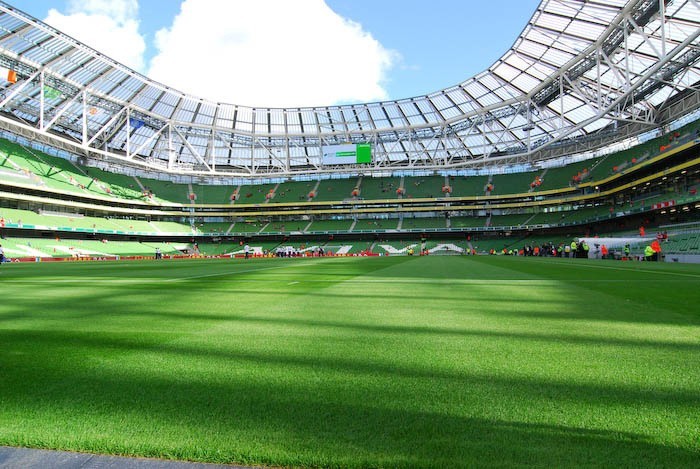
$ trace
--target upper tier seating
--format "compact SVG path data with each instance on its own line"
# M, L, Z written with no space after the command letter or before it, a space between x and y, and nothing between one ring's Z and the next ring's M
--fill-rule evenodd
M400 187L401 178L395 177L376 178L368 177L363 177L360 189L360 197L365 200L382 199L396 199L398 196L397 191Z
M404 197L411 198L431 198L444 197L443 188L445 185L445 176L426 176L422 177L404 177L404 186L405 192Z
M434 229L446 229L446 220L444 217L430 218L422 217L410 218L404 217L401 227L402 230Z
M358 177L352 177L348 179L337 179L321 180L318 187L314 201L340 201L360 197L362 196L358 183L359 179ZM357 188L358 190L358 195L353 197L353 191Z
M320 232L337 231L341 232L349 230L353 223L353 220L317 220L313 221L306 231L309 232Z

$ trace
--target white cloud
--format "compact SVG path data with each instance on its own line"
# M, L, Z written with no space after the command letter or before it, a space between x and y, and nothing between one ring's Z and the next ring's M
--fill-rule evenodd
M185 0L171 27L158 31L156 38L157 51L150 64L148 75L154 79L181 91L211 100L246 105L279 107L324 105L343 102L387 99L387 94L382 85L388 71L397 61L397 54L385 48L358 24L338 16L321 0L296 1L282 0L253 1Z
M96 50L121 63L140 72L144 72L144 54L146 46L143 38L138 31L138 0L71 0L67 14L63 14L54 9L50 9L45 22Z

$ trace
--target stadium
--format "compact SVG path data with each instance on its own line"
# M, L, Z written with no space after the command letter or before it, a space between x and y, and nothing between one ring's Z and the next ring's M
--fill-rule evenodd
M171 460L278 467L473 467L478 466L697 467L700 460L700 315L700 65L700 6L695 0L542 0L514 44L488 69L453 86L398 100L315 107L273 108L214 102L184 93L146 77L5 2L0 2L0 221L3 297L0 303L0 445Z

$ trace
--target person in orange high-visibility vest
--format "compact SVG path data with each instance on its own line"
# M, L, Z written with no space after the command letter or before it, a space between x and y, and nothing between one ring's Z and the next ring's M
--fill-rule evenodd
M652 260L660 260L661 256L661 247L659 242L656 239L652 241L651 246L652 249L654 253L653 256Z
M607 259L608 257L608 253L609 253L608 249L605 244L602 244L600 250L602 259Z

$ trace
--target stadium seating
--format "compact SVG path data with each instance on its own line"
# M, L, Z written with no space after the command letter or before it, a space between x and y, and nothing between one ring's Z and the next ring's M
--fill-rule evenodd
M117 174L77 163L5 140L0 140L0 176L11 193L13 184L23 187L41 187L44 194L55 190L62 195L73 194L94 198L96 205L107 199L119 199L140 204L147 203L157 209L157 204L179 204L256 205L266 203L306 203L313 191L312 202L351 200L355 189L359 190L358 200L398 199L397 189L403 188L402 199L444 198L443 187L450 186L450 197L482 197L489 176L449 176L359 177L274 183L252 183L240 186L177 183L140 176ZM387 231L430 232L467 229L498 230L502 228L587 224L614 216L623 211L627 214L650 210L654 203L675 200L678 204L699 199L697 183L679 193L657 191L636 196L629 205L615 207L611 214L609 200L571 210L530 213L502 213L489 218L485 216L453 216L447 219L438 212L429 217L413 216L414 212L406 212L402 220L381 215L365 219L361 213L358 220L312 220L291 218L269 222L254 214L244 220L228 220L219 213L212 213L219 221L197 223L193 229L186 215L172 218L154 216L152 221L145 220L145 215L124 215L94 216L90 208L79 208L84 213L62 213L66 208L37 212L12 208L0 208L0 215L6 227L29 229L39 228L60 231L137 235L212 236L220 235L252 237L257 234L322 233L332 232L379 233ZM609 177L618 167L632 168L632 158L648 155L657 155L669 136L663 136L636 147L592 160L574 163L563 167L542 169L525 173L497 174L492 176L493 196L528 193L533 180L541 176L541 184L533 189L540 191L569 187L572 176L586 169L591 182ZM672 145L687 141L700 126L700 122L672 133ZM200 214L195 214L198 220L207 219Z
M598 205L600 206L588 207L581 207L575 210L571 210L564 212L560 212L560 223L567 224L577 223L587 221L591 221L597 219L610 217L610 207L606 205Z
M144 190L141 186L139 180L135 177L104 171L100 169L92 167L82 168L85 174L91 178L101 181L103 186L108 188L104 191L115 197L123 199L142 200L151 200L151 198L147 197Z
M581 173L595 165L597 160L588 160L580 162L574 163L562 167L548 168L542 180L542 184L536 188L537 191L548 190L568 187L573 184L573 177L577 174Z
M700 254L700 231L696 232L685 232L677 235L669 234L667 242L662 242L662 251L666 253L698 254Z
M181 223L166 221L152 221L148 224L153 227L159 234L172 233L178 234L183 233L187 233L192 234L192 226L188 223Z
M488 176L449 176L449 184L452 189L451 197L459 197L484 196L484 188L488 181Z
M341 254L356 254L368 251L375 252L372 248L376 243L369 241L330 241L324 245L323 244L324 251L328 253Z
M363 177L360 188L360 197L365 200L380 199L396 199L398 196L396 191L400 188L401 178L395 177L387 177L379 178Z
M229 234L253 234L261 231L268 223L263 221L238 221L233 224L233 226L229 232Z
M401 225L401 229L411 231L411 230L434 229L446 229L446 220L444 217L432 218L418 217L412 218L408 218L404 217Z
M235 203L240 204L257 204L264 203L268 201L278 202L275 199L275 189L278 184L251 184L249 185L243 185L239 187L237 199Z
M362 197L361 191L359 191L358 178L356 177L345 179L337 179L321 180L318 187L314 201L339 201L353 198L353 189L358 188L358 197Z
M194 202L196 202L196 199L191 200L189 195L194 193L187 184L181 184L165 181L140 177L140 180L146 191L150 191L153 195L155 199L162 201L183 204Z
M494 227L506 227L524 225L526 221L532 217L532 214L511 214L507 215L499 215L491 217L489 226Z
M236 186L226 185L194 185L193 183L192 188L193 192L196 196L196 204L230 204L233 202L232 197L236 190Z
M487 217L470 216L460 216L456 217L451 217L450 222L450 227L454 229L463 228L470 228L485 227Z
M409 249L413 248L415 254L419 254L421 244L420 240L384 240L376 242L372 250L377 253L381 253L387 255L406 255Z
M405 177L403 182L405 191L404 197L411 198L432 198L443 197L447 194L443 193L442 189L445 185L445 176L425 176L423 177Z
M398 219L359 219L355 224L352 231L355 232L368 232L377 231L396 230L398 225Z
M230 221L225 222L215 222L197 223L196 226L198 232L205 234L226 234L231 226L234 224Z
M306 231L309 232L323 232L336 231L341 232L348 231L353 224L353 220L317 220L313 221Z
M0 140L0 155L4 160L5 167L18 169L33 180L36 185L62 191L73 192L86 195L91 192L100 195L109 195L106 191L102 189L100 182L92 179L84 174L80 174L78 170L70 161L31 150L16 143L5 140Z
M76 240L59 238L55 239L29 238L3 238L2 243L6 255L10 258L29 257L60 257L64 258L88 256L92 257L115 256L153 256L157 247L166 255L178 255L189 249L188 245L179 243L121 241L93 240Z
M530 226L541 225L553 225L562 223L565 218L565 212L539 212L527 219L526 224Z
M530 188L530 184L537 176L541 174L541 171L532 171L528 172L522 173L498 174L492 177L493 190L491 191L491 195L497 195L523 193L527 193Z
M315 199L316 189L319 181L290 181L282 183L277 186L274 202L278 203L291 202L306 202L310 197L310 193L314 194L312 200Z
M298 232L302 232L309 223L308 221L300 220L291 220L289 221L274 221L269 223L262 229L261 233L281 233Z

